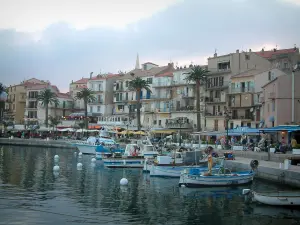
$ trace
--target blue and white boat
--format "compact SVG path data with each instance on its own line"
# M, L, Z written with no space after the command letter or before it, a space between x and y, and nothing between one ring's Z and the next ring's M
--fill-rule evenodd
M203 173L198 169L192 169L186 170L180 174L179 186L182 187L193 187L214 186L235 186L249 183L253 181L254 176L254 172L252 171L231 173L227 174L221 173L215 173L211 175L206 175L208 174Z

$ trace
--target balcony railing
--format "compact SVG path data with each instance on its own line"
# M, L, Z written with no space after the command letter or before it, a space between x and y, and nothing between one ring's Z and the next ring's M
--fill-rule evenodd
M251 120L254 119L250 116L232 116L232 119L235 120Z
M222 68L224 69L211 68L209 69L208 67L208 71L209 71L211 75L215 74L230 73L231 72L231 68Z
M173 112L181 112L190 111L194 111L195 109L195 107L193 106L182 106L178 107L172 107L171 110Z
M172 82L170 81L168 82L153 82L152 87L168 87L172 85Z
M104 101L102 100L98 100L94 101L88 104L92 105L103 104Z
M170 99L171 97L171 95L169 94L161 94L159 95L155 95L145 96L141 96L141 100L149 100L154 99L152 100L159 99Z
M228 81L222 81L224 82L220 82L217 84L208 83L206 86L206 89L222 89L227 88L229 87L229 83L231 82Z
M113 90L116 92L126 91L125 90L129 88L125 87L127 88L123 87L120 87L120 85L117 89L117 85L116 87L115 85Z
M206 97L205 100L205 102L209 104L210 103L218 103L225 102L227 101L220 99L222 98L216 98Z
M268 93L268 98L271 99L275 99L276 97L276 93L275 92L272 92Z
M248 88L244 87L240 87L238 88L230 88L229 93L234 94L239 93L243 93L254 92L254 87L246 87Z
M193 128L193 124L191 123L185 123L181 124L172 122L169 122L165 124L166 128L172 128L181 129L179 128L184 129L189 129Z

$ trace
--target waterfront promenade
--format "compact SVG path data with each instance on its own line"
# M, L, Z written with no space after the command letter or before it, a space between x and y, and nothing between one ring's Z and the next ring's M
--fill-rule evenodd
M21 146L25 146L29 147L30 146L34 147L53 148L59 148L76 149L76 147L71 144L72 143L66 140L54 140L48 139L50 140L42 139L24 139L16 138L12 139L6 138L0 138L0 145L10 145Z

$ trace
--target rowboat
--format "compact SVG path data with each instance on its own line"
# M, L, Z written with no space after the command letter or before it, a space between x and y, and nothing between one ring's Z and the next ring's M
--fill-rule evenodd
M194 169L190 170L188 171L190 172L184 171L180 176L179 186L182 187L191 187L212 186L235 186L245 184L252 182L254 176L254 172L252 171L248 172L239 172L226 174L218 173L210 175L202 174L200 174L200 170Z
M287 191L267 192L258 192L252 191L249 189L243 189L243 195L246 195L247 199L253 202L257 202L269 205L278 206L292 206L296 205L296 206L300 205L300 192L298 191Z

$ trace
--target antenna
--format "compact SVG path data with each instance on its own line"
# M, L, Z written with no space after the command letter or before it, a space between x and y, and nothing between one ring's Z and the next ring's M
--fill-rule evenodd
M217 49L215 47L215 55L217 53Z

